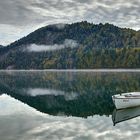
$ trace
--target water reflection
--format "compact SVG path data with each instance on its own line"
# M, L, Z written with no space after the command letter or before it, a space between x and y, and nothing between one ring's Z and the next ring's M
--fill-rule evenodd
M114 109L112 116L112 120L114 125L116 125L116 124L127 120L132 119L136 117L140 116L140 107L136 107L132 108L118 110Z
M62 115L83 117L87 118L88 116L99 115L107 115L107 116L111 115L114 109L114 106L112 102L111 96L118 93L136 91L140 91L140 73L120 73L86 72L49 72L41 71L43 72L30 71L20 72L0 72L0 89L1 93L6 93L11 96L17 99L42 112L53 115Z
M2 140L23 140L28 139L32 140L36 139L41 140L73 139L77 140L86 139L98 139L102 140L107 139L113 140L122 139L140 139L139 128L140 130L140 117L138 117L140 110L139 108L135 108L121 111L115 110L113 114L114 106L111 97L112 95L121 93L123 92L140 91L140 73L107 73L85 72L32 72L28 71L24 72L20 72L0 72L0 135ZM111 116L113 117L114 124L123 121L114 127L112 124ZM134 120L129 118L136 117ZM7 95L3 95L2 93L7 93ZM123 120L129 119L128 122Z
M88 117L87 119L75 117L66 117L52 116L44 114L25 104L17 100L10 96L6 95L1 95L3 96L0 96L0 135L2 140L23 140L27 139L32 140L38 139L36 140L59 140L59 139L63 140L68 139L82 140L88 139L86 140L98 139L102 140L107 139L113 140L124 139L139 139L140 137L139 132L140 126L138 123L140 119L139 117L135 119L130 120L130 124L126 121L120 125L116 125L116 127L112 127L111 115L108 117L104 115L103 116L95 115L93 116L95 117Z
M44 88L30 88L28 89L24 89L23 88L22 93L25 93L23 95L31 96L35 97L36 96L46 96L50 95L51 97L51 95L56 96L64 96L65 100L75 100L77 98L78 94L79 93L73 92L65 92L60 90L56 90Z

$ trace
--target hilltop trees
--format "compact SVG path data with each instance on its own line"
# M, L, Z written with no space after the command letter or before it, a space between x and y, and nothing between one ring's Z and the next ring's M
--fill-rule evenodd
M107 23L105 24L101 24L97 25L85 21L71 24L67 24L60 28L56 25L50 25L39 29L33 32L27 36L11 44L6 47L0 48L0 69L12 68L19 69L48 69L52 68L63 69L82 69L105 68L140 68L140 32L133 30L124 28L120 28L113 25ZM64 49L59 49L48 51L43 51L37 52L31 51L23 51L29 46L33 44L48 46L53 48L55 45L55 49L60 46ZM69 42L75 42L78 44L74 47L71 47L72 44ZM66 40L69 40L68 47L64 47Z

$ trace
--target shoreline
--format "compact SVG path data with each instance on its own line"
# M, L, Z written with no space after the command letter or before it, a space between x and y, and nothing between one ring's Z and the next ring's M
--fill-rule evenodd
M46 71L51 72L140 72L140 71L139 67L138 69L15 69L9 70L5 69L1 69L0 72L7 72L5 71L10 72L10 71L17 72L21 72L19 71L23 72L21 71L25 72L23 71L29 72L27 71L31 72L34 71L32 72L37 71L41 71L39 72L43 71L41 72L45 71L48 72Z

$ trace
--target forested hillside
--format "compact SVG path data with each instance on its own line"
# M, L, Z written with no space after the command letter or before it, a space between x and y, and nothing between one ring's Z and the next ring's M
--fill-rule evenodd
M100 24L96 25L85 21L71 24L59 24L46 26L39 29L35 31L15 42L3 48L0 48L0 69L60 69L83 69L106 68L140 68L140 31L130 30L132 29L120 28L115 26L107 23L105 24Z

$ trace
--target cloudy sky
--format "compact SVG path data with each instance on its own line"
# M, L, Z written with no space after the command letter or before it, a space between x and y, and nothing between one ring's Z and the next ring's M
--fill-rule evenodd
M44 25L60 23L70 23L85 20L95 23L95 24L100 23L104 23L109 22L121 27L125 27L132 28L138 30L140 29L140 0L0 0L0 44L5 45L10 43L24 36L38 28L44 26Z

